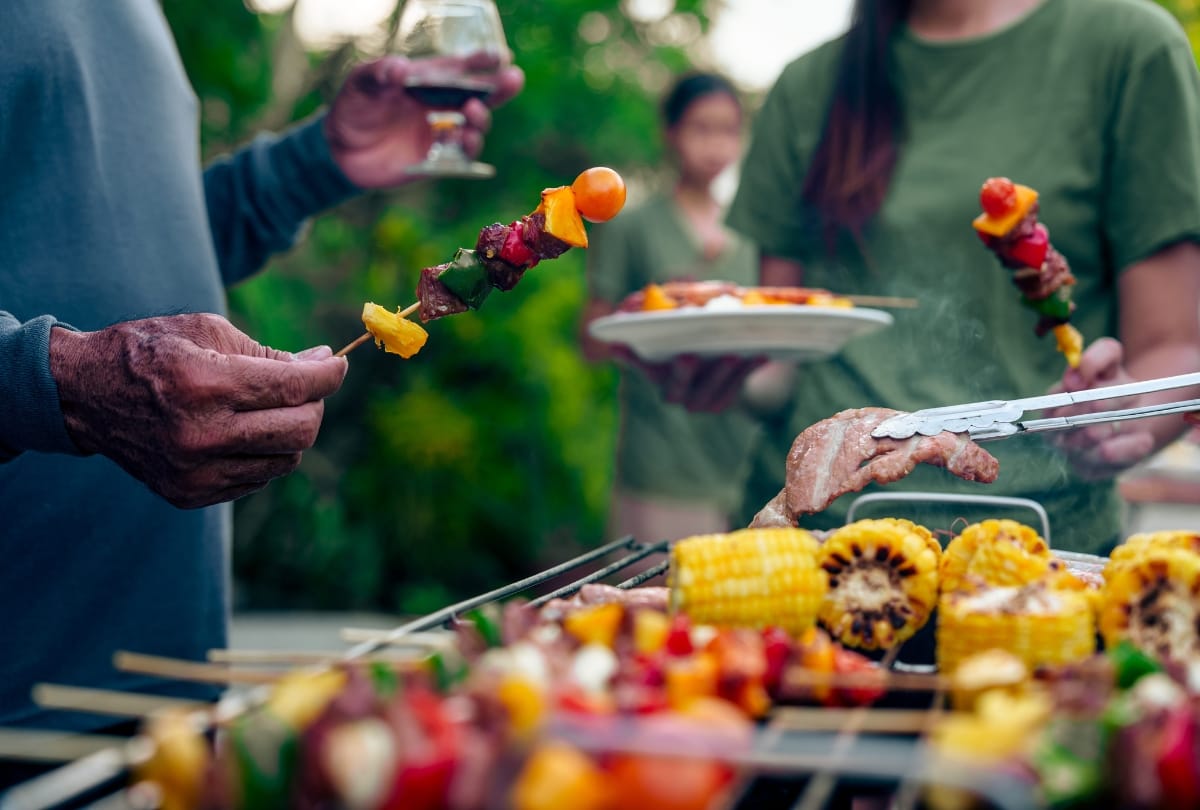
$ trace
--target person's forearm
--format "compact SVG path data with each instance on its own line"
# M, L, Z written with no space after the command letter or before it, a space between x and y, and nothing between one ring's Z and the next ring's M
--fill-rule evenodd
M290 249L298 239L308 218L347 199L359 191L341 172L332 159L320 119L315 118L280 136L263 135L237 153L216 160L204 172L204 186L214 244L225 285L231 285L256 272L272 255Z
M1170 342L1153 347L1127 360L1127 369L1131 376L1139 380L1145 380L1195 372L1200 372L1200 345L1180 342ZM1178 438L1188 426L1179 415L1143 420L1143 426L1154 435L1156 451ZM1145 395L1139 404L1158 404L1200 398L1200 386L1192 388L1171 390Z

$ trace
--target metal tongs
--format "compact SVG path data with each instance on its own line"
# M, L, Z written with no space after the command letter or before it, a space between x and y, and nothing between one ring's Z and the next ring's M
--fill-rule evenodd
M1200 385L1200 373L1186 374L1094 389L1072 393L1059 393L1008 401L996 400L927 409L892 417L879 424L871 434L876 438L906 439L916 435L931 436L945 431L968 434L972 440L981 441L1005 438L1019 434L1062 430L1091 425L1194 411L1200 411L1200 399L1051 418L1021 419L1026 412L1132 396L1148 393Z

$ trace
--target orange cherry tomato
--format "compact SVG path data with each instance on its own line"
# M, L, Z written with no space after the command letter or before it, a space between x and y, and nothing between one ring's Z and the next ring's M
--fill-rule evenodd
M616 171L606 167L593 167L582 172L574 181L571 188L575 198L576 208L583 217L592 222L604 222L614 217L623 208L626 198L626 189L624 181Z

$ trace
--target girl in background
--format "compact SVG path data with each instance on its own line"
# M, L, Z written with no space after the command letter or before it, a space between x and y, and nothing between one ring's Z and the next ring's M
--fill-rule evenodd
M645 542L728 529L731 512L739 505L756 428L748 416L733 410L722 413L690 413L678 404L671 380L688 378L699 359L685 356L666 364L646 364L625 350L598 343L587 337L586 322L613 312L623 297L650 284L674 279L721 280L753 285L757 272L756 255L750 244L723 226L724 209L713 193L713 181L741 157L744 114L735 87L721 75L696 72L678 79L662 104L665 143L676 170L670 186L614 220L596 228L590 241L588 274L591 299L585 316L584 350L590 360L620 359L620 420L610 531L614 536L632 534Z

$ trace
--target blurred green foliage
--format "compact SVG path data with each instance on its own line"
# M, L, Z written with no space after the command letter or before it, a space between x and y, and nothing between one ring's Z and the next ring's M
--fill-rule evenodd
M482 310L431 323L428 346L409 362L367 347L356 350L343 390L328 402L321 436L297 473L236 504L234 554L239 606L250 608L291 607L423 611L529 572L600 541L607 507L616 417L612 369L589 367L579 354L578 326L585 295L584 252L577 250L535 269L510 293L493 295ZM542 188L567 183L589 165L611 165L626 174L649 174L662 162L656 108L659 89L688 63L681 45L708 26L700 0L678 0L672 17L654 24L632 21L607 0L501 0L501 10L510 46L528 78L525 92L497 112L483 157L500 169L494 181L442 180L362 197L316 220L303 244L231 293L232 318L248 333L272 347L295 350L322 343L340 347L361 333L360 308L367 299L391 307L412 303L419 268L448 260L457 246L472 246L481 225L512 220L532 210ZM351 44L320 55L303 53L287 15L255 15L238 4L164 0L164 7L201 104L205 157L232 149L264 127L280 126L309 114L332 95L355 51Z
M365 347L356 352L343 390L328 402L322 435L298 472L236 506L234 557L239 606L425 611L533 570L600 540L607 506L616 418L612 370L588 367L578 352L577 328L585 293L583 252L577 250L536 269L511 293L492 296L481 311L434 322L427 347L410 362ZM447 260L458 245L471 245L481 225L528 213L542 188L569 182L584 167L606 163L632 177L652 175L662 161L656 114L657 93L688 62L682 44L707 30L709 2L676 0L674 14L656 23L632 22L614 0L500 0L509 43L528 78L525 92L498 112L483 157L500 168L495 180L424 182L396 192L367 195L314 221L308 239L261 275L230 292L233 319L250 334L273 347L295 350L322 343L340 347L360 333L360 306L368 299L389 307L411 303L419 268ZM309 115L330 97L356 51L352 42L324 54L308 54L296 40L289 15L257 15L235 3L163 0L201 106L205 156L227 152L263 128L276 128ZM1200 14L1195 0L1160 0L1181 20L1195 44L1200 45Z

